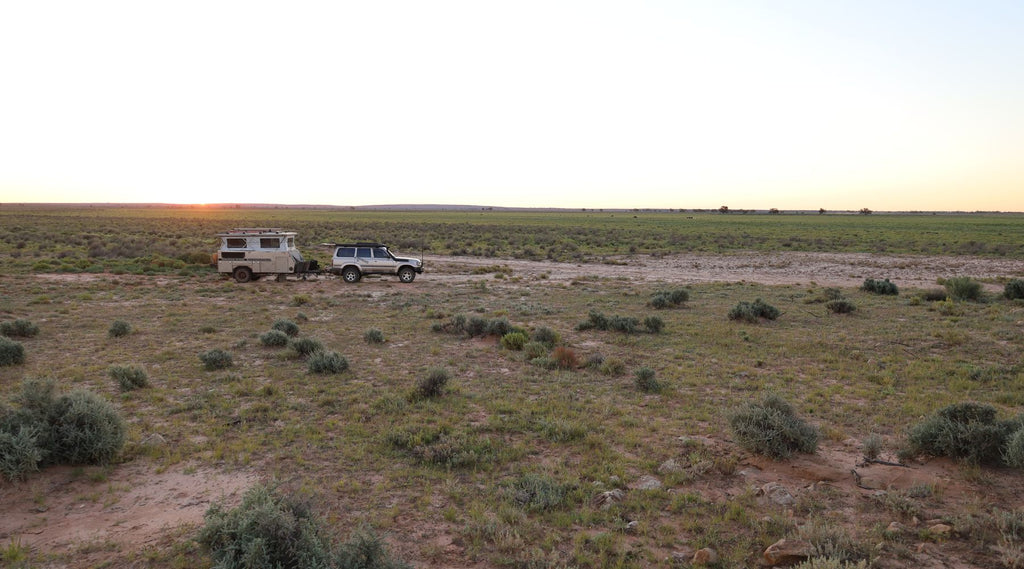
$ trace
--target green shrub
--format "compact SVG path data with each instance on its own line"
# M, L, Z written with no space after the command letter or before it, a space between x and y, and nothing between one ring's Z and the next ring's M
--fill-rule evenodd
M676 307L680 306L689 299L689 293L686 289L681 288L668 291L659 291L654 294L648 304L657 309Z
M769 320L774 320L780 315L780 311L773 306L766 303L761 299L756 299L753 303L742 301L732 308L728 314L729 320L740 320L752 323L756 323L762 318Z
M664 324L663 320L659 317L655 316L647 316L644 320L644 326L649 333L656 334L660 333L664 329Z
M259 339L262 345L268 347L283 347L288 345L289 341L288 335L284 332L276 329L272 329L260 335Z
M549 348L553 348L560 340L558 333L550 328L541 326L536 329L530 336L533 341L538 342Z
M7 366L21 364L25 362L25 353L23 345L21 343L11 340L4 336L0 336L0 366Z
M21 337L25 338L37 336L39 332L39 327L30 321L22 319L17 319L13 321L7 321L0 323L0 335L11 337Z
M349 364L345 357L334 351L329 352L319 351L310 355L308 361L308 369L311 373L326 374L335 374L347 371Z
M1009 438L1003 457L1004 463L1013 468L1024 468L1024 428L1016 430Z
M521 332L509 332L501 337L500 343L503 348L514 351L522 351L527 341L527 335Z
M290 346L294 351L302 356L309 356L315 353L324 351L325 349L324 345L318 340L311 338L298 338L291 341Z
M67 464L106 464L111 462L119 453L125 442L125 425L114 407L106 400L91 392L79 388L57 398L50 413L49 421L51 430L50 435L52 447L49 460Z
M653 393L657 393L662 391L664 387L662 383L657 380L655 370L645 366L635 370L634 375L637 388L644 392Z
M290 337L296 337L299 333L299 326L294 322L287 319L278 319L272 324L271 329L282 332Z
M111 325L108 331L108 336L112 338L117 338L126 336L131 333L132 329L130 324L122 320L115 320Z
M1004 296L1008 299L1024 299L1024 279L1012 279L1004 286Z
M898 295L898 287L887 278L883 280L878 280L870 278L866 278L861 286L861 290L874 294L885 295Z
M948 295L952 300L967 301L977 301L981 300L982 294L982 284L968 277L954 277L941 281Z
M549 347L543 343L536 341L530 341L523 346L523 350L528 359L532 360L536 358L547 356L549 352Z
M0 477L9 481L22 481L31 473L38 471L39 465L45 454L38 441L40 433L39 427L27 425L19 425L9 433L6 429L0 429Z
M910 429L904 454L911 456L923 455L951 457L973 464L1000 465L1005 460L1004 451L1010 438L1022 427L1022 417L1006 421L997 421L995 408L990 405L971 402L966 402L946 406Z
M199 359L203 364L206 370L211 371L229 368L233 366L233 357L229 352L219 349L212 349L199 355Z
M146 388L149 384L148 377L146 373L142 368L131 366L112 365L108 370L110 377L116 381L121 391L129 391L140 388Z
M382 331L376 328L372 328L365 331L363 337L364 341L369 344L384 344L386 340L384 335Z
M770 394L758 402L751 402L733 412L729 419L730 426L737 441L744 449L776 459L789 458L794 452L813 453L816 449L819 435L817 429L796 416L792 407L777 395Z
M612 376L619 376L625 373L625 363L617 357L610 357L605 359L600 365L600 370L602 374Z
M505 317L492 319L486 323L486 335L501 337L511 332L515 331L512 326Z
M443 368L433 368L428 371L427 375L418 382L414 395L418 398L430 398L437 397L443 394L445 386L450 378L449 372Z
M329 536L324 531L322 522L313 514L311 506L290 496L282 496L275 490L258 484L247 491L238 507L228 510L218 503L213 504L204 515L205 524L196 539L211 555L215 567L223 569L274 569L286 567L311 567L328 568L333 566L334 554Z
M486 336L489 325L488 320L482 317L476 316L471 316L466 322L464 328L466 334L470 337Z
M856 306L850 301L844 298L837 299L831 300L826 303L826 308L831 312L837 314L845 314L850 313L856 310Z

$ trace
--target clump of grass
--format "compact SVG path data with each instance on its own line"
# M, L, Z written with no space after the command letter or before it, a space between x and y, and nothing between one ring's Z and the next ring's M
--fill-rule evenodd
M108 336L112 338L117 338L126 336L131 333L132 329L131 325L125 321L121 320L115 320L108 330Z
M529 473L520 476L508 485L506 494L513 503L527 511L546 511L560 508L568 505L575 486L560 482L548 476Z
M862 451L864 459L869 462L875 460L877 460L880 455L882 447L882 438L876 434L871 434L862 441Z
M308 362L308 369L310 373L325 374L335 374L343 372L349 368L349 364L346 358L337 352L333 351L328 352L324 351L319 351L310 355Z
M521 332L509 332L501 337L500 343L503 348L513 351L522 351L528 340L527 334Z
M778 309L759 298L752 303L745 301L741 301L727 313L730 320L740 320L751 323L756 323L762 318L769 320L774 320L781 314Z
M790 457L795 452L812 453L816 450L819 434L817 429L796 416L792 406L777 395L769 394L760 401L748 403L730 415L729 424L738 443L748 451L765 455L774 459L782 459Z
M443 395L445 387L450 378L450 374L445 368L431 368L427 373L418 383L413 395L415 399L425 399L437 397Z
M0 336L0 366L8 366L22 364L25 360L25 350L21 343L11 340L4 336Z
M35 337L39 332L38 326L29 320L21 319L17 319L12 321L7 321L0 323L0 335L11 337L19 337L24 338Z
M309 295L303 294L297 294L293 296L291 302L291 306L297 307L305 305L310 303L311 299Z
M641 391L649 393L659 393L664 389L664 385L656 379L656 373L654 369L645 366L639 368L634 371L635 384Z
M669 291L659 291L654 294L648 304L652 307L657 309L672 308L680 306L689 299L689 292L683 288L679 288Z
M530 341L523 346L523 350L527 358L531 360L547 356L550 348L545 344L538 341Z
M971 464L982 464L1001 465L1008 458L1007 445L1024 424L1024 416L1011 420L996 420L996 409L990 405L973 402L963 402L941 408L934 414L911 428L903 454L907 456L927 455L948 457L961 460Z
M112 379L116 381L121 391L130 391L149 386L149 381L146 373L141 367L131 366L113 365L108 368L108 373Z
M828 301L825 306L831 312L837 314L846 314L851 313L857 309L854 303L844 298L839 298Z
M898 288L896 284L890 282L888 278L882 280L878 280L871 278L866 278L861 286L861 290L874 294L885 295L898 295Z
M664 327L664 322L660 317L656 316L647 316L644 320L644 326L649 333L656 334L660 333Z
M233 358L230 352L219 349L213 349L199 354L199 358L207 371L212 371L229 368L233 366Z
M626 368L625 364L621 359L614 357L608 357L603 360L599 366L599 369L602 374L610 376L620 376L624 373Z
M323 343L316 339L312 338L298 338L290 341L290 347L297 353L302 356L309 356L315 353L324 351L325 349Z
M556 367L560 369L569 370L576 369L579 365L578 357L575 351L570 348L563 346L558 346L552 352L551 357Z
M240 505L230 510L216 502L204 515L205 524L196 539L210 555L216 567L224 569L268 569L278 567L304 567L382 569L398 569L408 567L405 563L391 558L381 540L374 535L361 530L346 542L337 547L327 531L324 523L314 512L310 503L260 484L249 489L244 495Z
M382 331L378 329L374 328L370 328L364 332L363 338L366 343L371 344L384 344L386 341L385 337Z
M287 319L278 319L272 324L271 329L282 332L290 337L296 337L299 333L299 326L294 322Z
M261 334L259 338L262 345L268 347L284 347L288 345L289 341L288 335L284 332L280 330L273 329Z
M478 337L494 336L501 337L508 333L518 331L525 332L511 325L505 317L490 319L478 316L467 317L461 313L451 317L445 323L433 323L432 331L460 335L465 335L471 338Z
M953 277L948 279L945 279L940 282L944 287L949 298L960 301L980 301L982 297L982 284L969 277Z
M410 453L418 462L451 468L464 468L473 467L494 459L497 452L497 447L491 439L461 435L440 434L437 438L427 443L421 444L412 448Z
M640 322L638 318L616 315L608 316L596 311L590 311L587 320L577 324L576 329L580 331L585 331L594 329L604 331L614 331L629 334L640 332ZM645 318L644 324L646 332L659 333L663 327L663 323L661 319L655 316Z
M1004 286L1004 296L1008 299L1024 299L1024 279L1012 279Z
M1017 430L1009 437L1003 457L1003 461L1009 466L1015 468L1024 468L1024 427Z

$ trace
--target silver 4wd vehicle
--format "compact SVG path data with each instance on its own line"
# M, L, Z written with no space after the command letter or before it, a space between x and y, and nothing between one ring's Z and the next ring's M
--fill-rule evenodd
M391 253L386 245L378 243L351 243L349 244L334 244L334 252L330 271L335 274L340 274L345 282L350 283L358 282L363 275L380 274L396 274L402 283L411 283L417 274L423 272L422 259L404 258L396 257Z
M289 274L304 274L317 271L319 267L315 260L305 261L294 243L296 232L282 230L278 228L237 228L217 234L221 241L220 249L214 256L218 272L232 275L237 282L243 283L255 280L265 275L277 275L280 279Z

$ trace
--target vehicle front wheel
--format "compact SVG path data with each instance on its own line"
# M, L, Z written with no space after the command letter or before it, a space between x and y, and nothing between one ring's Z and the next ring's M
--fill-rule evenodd
M237 267L233 272L233 276L236 282L241 283L246 283L251 281L255 278L251 269L247 267Z
M361 273L357 268L351 267L346 267L342 272L342 276L343 280L347 283L354 283L358 282L361 278Z
M411 283L415 278L415 272L412 268L404 267L398 270L398 277L402 283Z

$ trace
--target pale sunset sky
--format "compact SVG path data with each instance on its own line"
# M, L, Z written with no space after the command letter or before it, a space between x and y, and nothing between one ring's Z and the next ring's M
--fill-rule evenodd
M644 1L221 1L0 1L0 202L111 202L335 204L462 204L528 207L825 209L1024 211L1024 2L984 0Z

